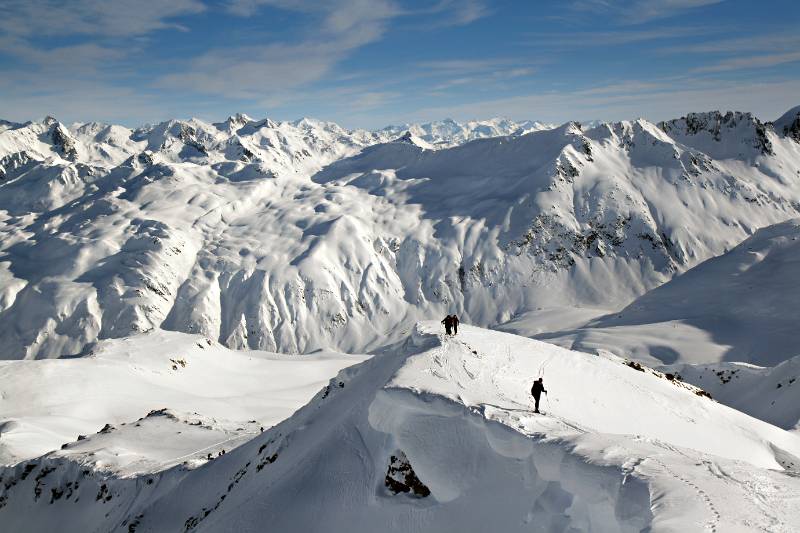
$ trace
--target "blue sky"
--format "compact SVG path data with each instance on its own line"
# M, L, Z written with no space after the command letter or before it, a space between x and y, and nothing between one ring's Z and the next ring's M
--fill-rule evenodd
M238 112L281 120L308 116L335 121L345 126L376 128L387 124L453 118L460 120L498 116L560 123L569 120L668 119L696 110L747 110L768 121L800 102L800 3L796 0L585 0L540 1L436 0L430 2L389 0L0 0L0 117L12 120L38 119L50 113L65 122L95 120L133 125L189 116L216 121Z

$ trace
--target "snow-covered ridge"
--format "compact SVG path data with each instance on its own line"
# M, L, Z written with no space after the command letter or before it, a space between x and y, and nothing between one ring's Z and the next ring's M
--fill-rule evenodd
M636 368L620 358L583 354L515 336L465 326L454 339L437 335L438 323L417 325L407 341L339 373L309 404L284 421L223 456L128 478L99 473L58 452L0 471L0 521L12 530L49 531L57 524L63 531L246 531L269 525L279 531L456 531L475 530L528 531L537 527L545 531L735 531L765 528L787 532L798 528L800 483L795 475L800 447L799 437L716 403L663 374ZM548 392L542 416L532 413L528 392L532 378L543 374ZM117 429L110 429L97 438L110 438Z
M659 126L642 120L601 125L585 130L575 123L538 131L478 139L447 148L410 132L349 131L331 123L305 119L291 123L234 116L224 122L172 121L133 130L94 123L67 127L53 119L21 125L4 124L0 136L0 358L39 358L86 353L97 340L160 328L204 335L229 347L297 353L323 348L361 352L402 337L417 319L455 311L473 324L492 325L552 304L619 307L704 260L728 250L760 228L800 215L800 143L745 114L709 114L697 128L693 118ZM441 124L421 131L466 140L464 131L485 132L484 125ZM514 124L491 120L489 132L506 133ZM769 152L756 142L762 137L769 142Z

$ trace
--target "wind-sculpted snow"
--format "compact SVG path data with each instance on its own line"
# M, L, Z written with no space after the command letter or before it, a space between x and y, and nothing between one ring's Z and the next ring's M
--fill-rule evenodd
M43 122L0 126L0 358L53 357L86 353L95 341L160 327L208 336L232 347L297 353L328 347L344 351L364 351L402 337L418 318L455 312L472 323L492 326L541 307L581 305L616 309L701 261L728 250L761 227L797 216L800 211L800 143L745 114L713 115L656 125L643 121L604 124L584 131L575 123L533 132L540 126L500 122L428 125L394 138L396 131L348 131L334 124L305 119L292 123L235 116L218 124L175 120L134 130L95 123L67 127L50 118ZM511 135L463 142L497 132Z
M138 432L145 443L155 427L173 428L183 423L168 410L151 413L132 428L105 427L86 444L78 444L0 471L0 520L9 530L40 531L261 531L265 526L278 531L372 532L377 531L598 531L602 532L767 530L787 533L800 527L798 460L800 438L714 402L689 385L621 359L573 352L540 342L466 326L454 338L437 334L438 323L416 325L409 339L341 372L306 405L286 420L223 455L208 458L202 448L183 457L187 462L162 471L147 471L123 477L78 461L82 447L105 457L104 445L116 451ZM532 413L528 391L532 378L543 374L548 392L543 414ZM5 364L68 364L64 361L9 362ZM196 356L188 366L204 364ZM186 428L192 435L203 428Z

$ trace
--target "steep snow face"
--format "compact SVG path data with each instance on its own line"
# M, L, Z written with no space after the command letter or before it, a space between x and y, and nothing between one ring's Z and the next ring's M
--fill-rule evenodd
M131 131L97 125L63 128L53 119L44 124L13 125L0 132L4 178L0 183L0 358L52 357L85 353L94 341L159 328L206 335L230 347L305 353L322 347L358 353L402 337L418 318L455 311L474 324L499 324L542 307L579 305L616 309L695 264L729 249L760 227L796 217L800 208L800 144L765 129L773 151L739 155L717 150L730 159L715 159L646 121L605 124L584 132L576 123L523 135L481 139L441 150L411 133L375 145L383 134L345 130L334 124L305 119L293 123L253 120L241 114L213 126L199 121L172 121ZM743 121L720 138L750 134ZM51 134L58 128L70 135L58 145ZM64 147L71 142L77 156L69 160ZM101 166L95 159L104 150L110 154Z
M798 273L800 269L800 218L764 228L727 253L707 261L642 296L620 311L590 321L581 328L541 335L549 341L587 351L603 349L619 354L631 355L642 361L670 363L682 362L740 361L773 366L800 353L797 342L797 326L800 321Z
M787 532L800 528L800 483L795 475L800 447L798 437L697 395L698 390L652 370L633 368L620 359L583 354L515 336L465 326L454 339L435 335L437 323L418 326L408 341L338 375L310 403L287 420L232 451L193 469L191 465L125 478L95 472L57 453L1 471L0 521L12 530L49 531L56 526L62 531L257 531L266 523L276 530L329 531L590 531L613 532L717 530L740 531L765 528ZM528 391L532 378L543 373L548 394L542 415L533 414Z

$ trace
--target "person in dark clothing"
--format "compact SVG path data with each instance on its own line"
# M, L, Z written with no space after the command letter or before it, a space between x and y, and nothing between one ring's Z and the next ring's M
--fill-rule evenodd
M533 384L531 391L535 401L535 413L539 413L539 405L541 394L543 393L547 394L547 392L544 388L543 383L543 378L539 377Z
M447 315L442 321L442 324L444 324L447 336L452 334L453 321L451 315Z
M453 332L454 335L457 335L458 331L459 320L457 316L458 315L453 314L452 316Z

